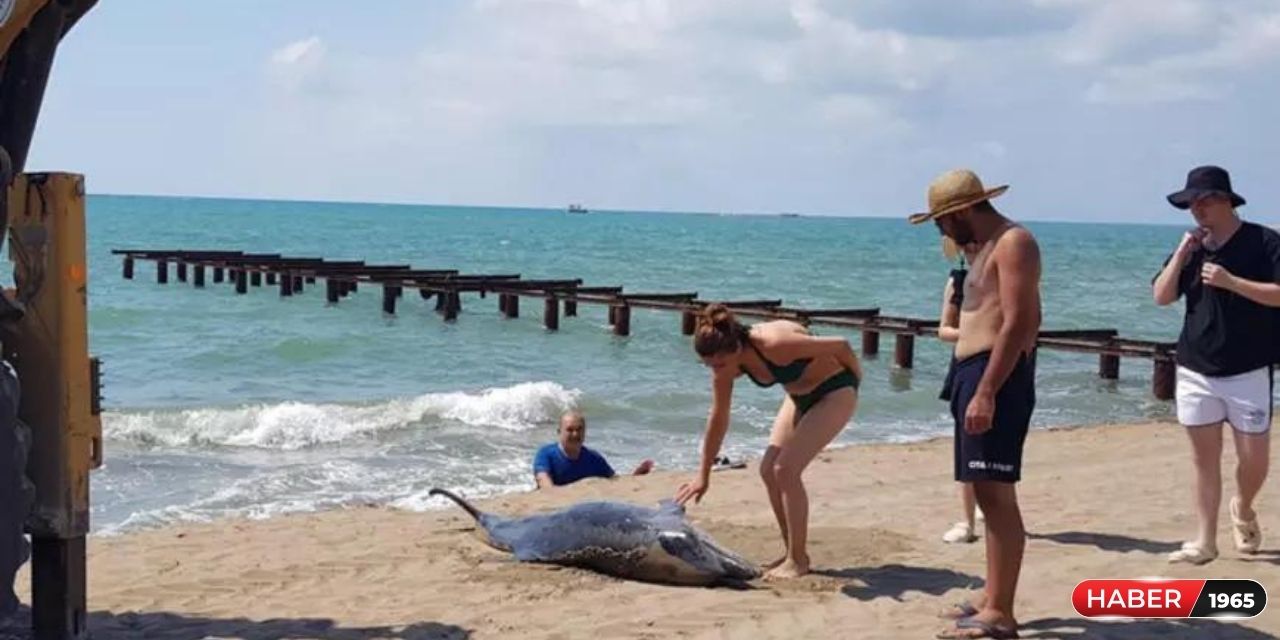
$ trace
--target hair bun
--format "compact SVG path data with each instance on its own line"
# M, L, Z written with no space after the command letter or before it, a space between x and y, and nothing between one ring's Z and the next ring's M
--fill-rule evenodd
M698 313L694 341L695 350L703 357L738 349L746 342L748 333L746 328L738 322L734 314L724 303L713 303L705 306Z
M733 326L736 322L732 312L726 305L719 303L713 303L705 307L701 313L700 319L704 324L709 325L721 331L727 330Z

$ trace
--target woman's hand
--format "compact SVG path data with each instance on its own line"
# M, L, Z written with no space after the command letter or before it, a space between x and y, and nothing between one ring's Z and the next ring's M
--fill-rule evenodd
M859 381L864 380L861 364L851 344L846 339L845 344L847 352L841 360L841 365L855 375Z
M694 499L695 503L699 503L701 498L709 488L709 478L699 475L692 481L681 485L676 492L674 499L677 505L683 506L690 498Z

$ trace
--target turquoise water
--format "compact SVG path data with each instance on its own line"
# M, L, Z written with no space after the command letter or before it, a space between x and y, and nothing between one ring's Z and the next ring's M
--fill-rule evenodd
M135 280L123 280L114 248L231 249L521 275L527 278L583 278L588 285L625 285L629 291L696 291L703 299L781 298L791 306L880 306L885 314L935 316L949 265L941 258L936 231L886 219L797 218L606 212L570 216L562 211L104 196L89 198L91 349L104 360L106 464L93 478L94 529L103 532L230 515L261 517L359 502L427 508L426 489L441 484L476 495L528 489L533 448L551 439L558 412L575 405L589 415L588 442L622 469L650 456L666 469L693 465L709 399L708 374L693 355L676 314L636 310L630 339L611 336L603 308L586 304L554 334L541 328L541 307L525 300L520 320L501 319L495 297L465 296L458 323L444 324L428 302L407 294L394 318L382 315L380 290L366 288L328 309L318 288L284 300L269 286L238 297L226 283L198 290L175 279L159 286L151 262L138 262ZM1148 281L1181 234L1179 227L1031 223L1043 246L1045 328L1115 327L1128 337L1173 340L1181 309L1154 307ZM949 352L935 340L918 341L914 372L891 367L892 339L885 337L882 358L867 362L861 408L839 442L898 441L949 433L951 424L937 395ZM1150 361L1125 360L1119 382L1098 379L1096 357L1049 352L1040 354L1038 427L1168 416L1171 407L1150 398ZM752 455L761 450L781 393L740 383L727 448L730 455Z

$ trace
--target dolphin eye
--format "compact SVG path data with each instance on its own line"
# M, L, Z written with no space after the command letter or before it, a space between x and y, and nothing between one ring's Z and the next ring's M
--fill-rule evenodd
M700 546L697 540L690 536L685 532L668 530L658 533L658 542L667 553L688 562L700 556Z

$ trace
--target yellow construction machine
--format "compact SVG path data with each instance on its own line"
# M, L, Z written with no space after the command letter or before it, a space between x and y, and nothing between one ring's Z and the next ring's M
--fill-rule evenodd
M7 189L7 198L0 198L0 227L6 231L13 279L0 298L0 337L5 358L16 370L21 389L17 417L31 432L25 473L35 489L25 526L31 537L32 624L37 639L87 638L85 541L90 525L89 473L102 463L99 368L88 352L85 201L83 176L72 173L26 173L26 162L57 45L97 0L0 0L0 181Z

